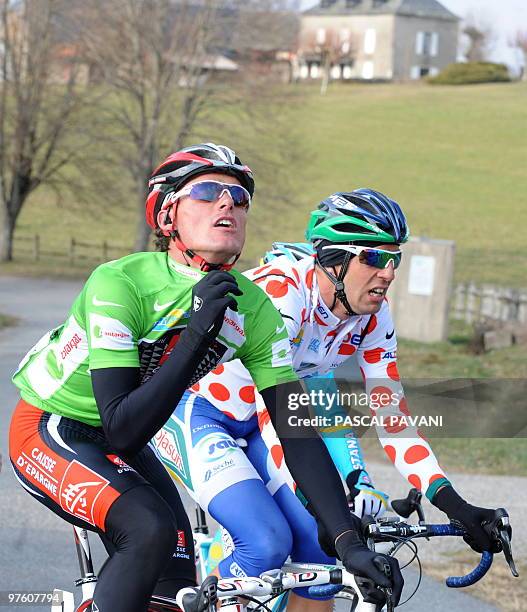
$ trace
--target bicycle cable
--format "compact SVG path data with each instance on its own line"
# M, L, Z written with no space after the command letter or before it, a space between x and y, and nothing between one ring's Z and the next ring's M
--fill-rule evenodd
M407 603L414 597L418 590L422 581L423 572L422 569L422 565L418 555L418 545L410 539L401 538L401 537L396 536L391 537L394 541L398 541L398 545L394 548L393 555L397 552L402 549L403 546L407 546L413 552L413 557L403 566L399 569L404 569L416 560L418 565L418 580L413 592L402 602L398 603L398 607Z

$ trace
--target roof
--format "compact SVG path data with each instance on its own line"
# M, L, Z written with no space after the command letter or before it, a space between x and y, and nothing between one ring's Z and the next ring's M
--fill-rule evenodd
M450 11L437 0L321 0L316 6L304 12L305 15L365 15L388 14L417 17L432 18L450 21L458 21L460 18Z

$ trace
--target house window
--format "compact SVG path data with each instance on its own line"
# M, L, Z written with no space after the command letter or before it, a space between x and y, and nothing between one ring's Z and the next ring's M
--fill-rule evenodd
M430 67L430 70L429 75L432 76L436 76L440 72L438 68L436 67Z
M421 67L419 66L412 66L410 70L410 78L413 80L418 80L420 77L420 73Z
M374 65L372 61L365 61L363 64L362 73L362 77L365 79L372 79L374 74Z
M326 39L326 32L324 28L318 28L317 31L316 36L316 40L317 44L322 45L325 43Z
M430 67L420 67L420 69L419 74L420 78L427 76L430 72Z
M373 28L368 28L365 33L364 44L364 54L372 54L375 52L376 40L376 30Z
M337 80L341 79L342 74L341 73L341 66L337 64L338 65L333 65L331 68L330 74L332 79Z
M342 67L342 78L347 80L352 78L352 66L349 64L343 64Z
M302 64L300 67L299 71L299 75L301 79L307 79L309 76L309 68L307 64Z
M416 42L415 51L417 55L436 56L438 52L438 33L434 32L417 32L416 38Z
M318 63L311 63L309 66L309 76L314 79L318 78L320 70L319 69L320 67Z

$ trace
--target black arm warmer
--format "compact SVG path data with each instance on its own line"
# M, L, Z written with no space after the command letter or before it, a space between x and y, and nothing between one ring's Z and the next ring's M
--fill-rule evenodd
M360 531L360 521L351 515L342 483L337 470L325 445L314 428L310 425L294 426L288 422L288 417L294 415L298 420L311 418L307 406L301 406L295 411L288 410L287 397L291 394L305 393L299 382L289 382L281 385L263 390L261 394L283 448L286 464L298 486L308 501L311 509L322 523L333 542L342 533L349 530Z
M91 371L92 384L104 431L112 447L119 453L129 457L141 450L166 422L176 407L193 376L199 363L206 353L211 340L199 335L187 328L182 334L167 360L147 382L140 386L139 369L126 367L97 369Z

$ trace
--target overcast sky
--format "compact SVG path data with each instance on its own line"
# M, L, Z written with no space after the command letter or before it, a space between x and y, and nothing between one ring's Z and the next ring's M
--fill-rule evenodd
M482 27L487 26L492 30L494 37L491 47L491 59L504 62L516 66L521 61L519 52L510 48L508 41L519 29L527 31L527 0L439 0L442 4L464 20L468 15L472 15L476 23ZM303 0L303 9L319 3L314 0Z

